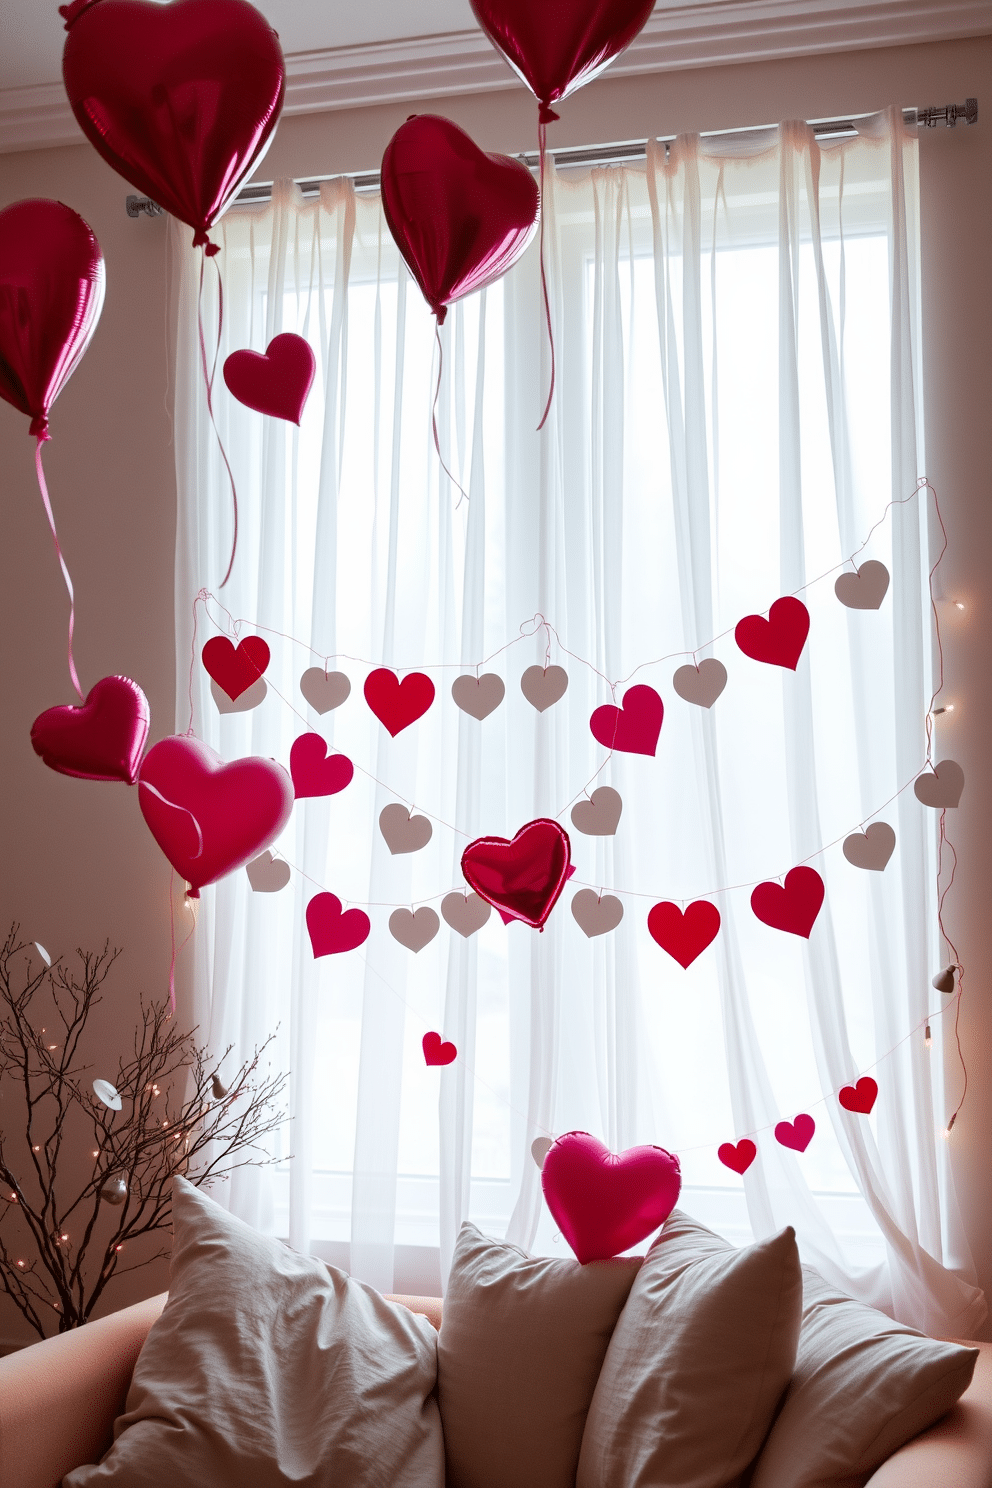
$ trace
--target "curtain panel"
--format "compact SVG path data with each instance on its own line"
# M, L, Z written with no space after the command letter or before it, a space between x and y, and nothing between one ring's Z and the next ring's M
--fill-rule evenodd
M176 232L177 717L229 760L252 752L288 762L291 742L310 726L356 763L353 783L332 797L300 801L275 850L293 866L285 891L254 894L243 871L204 891L191 951L195 1015L217 1054L233 1045L232 1062L275 1031L272 1061L290 1072L289 1118L273 1167L240 1169L225 1200L243 1217L337 1261L382 1290L444 1280L457 1229L465 1217L532 1250L566 1253L544 1205L532 1141L574 1128L592 1131L615 1150L652 1141L680 1155L684 1207L739 1243L794 1224L804 1257L847 1291L929 1331L973 1336L986 1311L959 1228L946 1158L943 1020L929 981L941 962L935 922L935 820L911 790L925 759L932 662L928 587L930 505L921 435L917 142L893 109L847 139L818 144L804 123L753 136L652 143L644 165L547 175L543 214L557 379L549 422L536 432L551 372L536 244L502 282L454 307L439 335L386 230L379 199L332 180L306 201L292 182L277 183L271 204L231 210L218 226L224 316L218 349L218 274L206 264L200 308L208 363L292 329L313 343L318 372L300 429L240 407L215 379L215 419L234 472L241 518L237 564L221 592L232 532L230 487L205 402L198 322L199 260ZM509 836L535 816L556 816L571 833L576 874L541 934L495 916L467 939L447 925L416 955L390 936L389 915L460 890L463 847L480 834ZM266 700L253 711L219 713L197 653L207 636L260 631L272 649ZM811 615L810 637L795 671L749 661L733 643L736 621L798 591ZM640 681L662 693L666 712L656 756L605 752L590 735L590 713ZM827 891L809 939L771 930L751 913L750 888L809 860ZM361 697L366 674L377 665L429 674L437 700L414 726L390 738ZM722 929L711 947L685 971L647 933L650 906L706 898L719 907ZM308 899L325 888L369 913L372 934L356 952L314 960L304 919ZM844 609L833 582L854 553L887 564L891 589L878 612ZM676 667L714 657L727 667L728 685L710 708L689 705L671 687ZM874 820L893 827L897 846L883 873L853 868L840 842ZM624 807L613 837L573 831L570 808L601 784L618 790ZM431 821L431 840L418 853L391 854L377 820L394 801ZM616 930L588 939L568 911L579 887L619 897L624 915ZM482 722L454 706L452 681L492 671L505 681L505 701ZM321 717L306 705L298 681L314 665L349 676L349 700ZM520 675L533 665L567 672L565 695L541 713L521 693ZM842 1110L836 1092L870 1071L880 1090L870 1118ZM776 1143L773 1127L802 1111L815 1117L816 1136L802 1155ZM718 1163L718 1145L752 1135L759 1154L741 1179ZM453 1064L427 1069L420 1040L434 1029L458 1047Z

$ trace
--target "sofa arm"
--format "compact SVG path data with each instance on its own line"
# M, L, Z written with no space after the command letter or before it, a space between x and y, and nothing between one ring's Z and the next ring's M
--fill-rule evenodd
M992 1488L992 1343L967 1343L980 1351L971 1385L953 1409L931 1427L893 1454L870 1478L865 1488Z

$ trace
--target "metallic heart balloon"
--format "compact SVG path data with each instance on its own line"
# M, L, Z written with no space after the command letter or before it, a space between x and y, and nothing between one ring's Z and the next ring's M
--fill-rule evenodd
M229 390L238 401L253 410L294 423L299 426L316 370L315 356L308 342L301 336L291 331L277 334L270 342L264 355L250 350L238 350L228 355L223 368L224 380Z
M540 121L545 124L558 117L551 106L599 74L630 44L646 23L654 8L654 0L555 0L554 4L541 4L531 0L469 0L481 28L539 100L541 107Z
M99 244L87 223L68 207L57 201L31 199L17 202L0 211L0 396L31 419L30 434L47 439L49 410L86 349L100 317L105 291L105 267Z
M567 1243L581 1263L613 1257L637 1244L662 1225L676 1204L682 1184L678 1157L657 1146L640 1146L615 1154L588 1132L572 1131L558 1137L548 1150L542 1168L542 1186L548 1207Z
M142 689L129 678L115 676L101 679L90 690L82 706L58 706L48 709L36 718L31 731L31 745L47 766L60 773L80 778L99 780L117 780L132 784L136 782L149 728L150 709Z
M267 149L282 109L286 69L278 37L262 14L245 0L174 0L164 7L149 0L75 0L60 8L68 34L63 53L63 77L69 101L83 132L103 158L132 185L196 230L192 243L216 251L206 234Z
M538 187L528 168L507 156L484 153L467 134L450 121L435 115L414 115L399 128L389 143L382 160L381 185L383 210L393 238L438 321L442 324L449 304L495 281L519 259L536 231L540 208Z
M477 839L466 848L461 859L462 871L466 881L478 896L494 906L507 920L514 918L541 930L558 899L570 874L570 841L567 833L555 819L538 818L528 823L518 831L512 840L496 837Z

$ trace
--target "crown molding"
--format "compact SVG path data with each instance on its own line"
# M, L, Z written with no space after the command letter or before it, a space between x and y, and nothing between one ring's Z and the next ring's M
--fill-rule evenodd
M822 0L697 0L696 4L660 2L645 29L610 68L611 77L822 53L965 38L992 33L992 0ZM288 54L285 114L299 114L521 87L520 81L480 31L476 30L344 48ZM0 90L0 153L81 143L84 138L69 108L60 82Z

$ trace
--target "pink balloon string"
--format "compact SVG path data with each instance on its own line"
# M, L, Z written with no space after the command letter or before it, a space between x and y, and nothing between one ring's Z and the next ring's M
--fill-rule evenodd
M190 817L198 838L198 849L192 856L193 860L199 858L202 854L204 846L204 839L202 830L198 821L192 811L185 807L168 799L153 785L147 781L139 778L139 787L147 790L167 807L184 813ZM190 898L198 897L198 890L192 889L187 891Z
M439 461L444 472L461 493L462 499L469 500L468 494L449 469L441 452L437 424L437 407L441 386L443 363L443 349L440 336L441 317L436 324L436 339L438 351L438 374L432 409L432 419L433 437Z
M548 418L554 395L556 375L555 346L546 271L544 246L545 230L545 186L547 122L559 118L552 110L542 105L539 121L539 150L541 206L540 237L540 263L542 292L546 323L551 355L551 375L550 386L546 405L538 427L538 433L542 430Z
M60 546L44 473L42 459L42 444L49 436L46 430L37 431L37 439L35 459L37 478L56 552L64 579L70 602L70 610L68 626L68 664L71 681L81 701L84 697L74 660L73 647L74 625L74 592L70 574Z
M205 255L201 263L197 309L199 341L202 368L208 411L220 451L230 482L233 506L234 529L230 559L225 575L219 587L223 589L230 578L235 559L238 539L239 517L237 494L234 476L217 424L213 407L213 386L221 343L223 324L223 282L217 266L219 303L217 342L212 369L208 371L206 346L202 313L203 280L206 257L211 256L210 247L215 255L219 249L211 244L205 251Z

